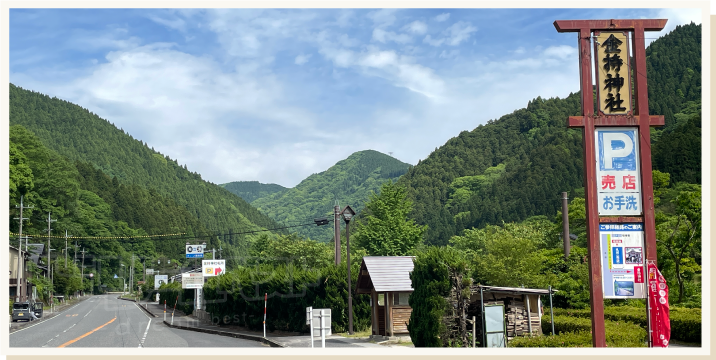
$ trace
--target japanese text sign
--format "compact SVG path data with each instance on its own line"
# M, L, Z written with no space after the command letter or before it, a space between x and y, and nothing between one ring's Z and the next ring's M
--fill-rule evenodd
M202 271L204 276L216 276L225 273L225 260L202 260Z
M644 286L644 241L643 224L639 223L632 224L600 224L600 244L602 256L602 273L604 298L613 298L617 299L630 298L645 298L646 294Z
M201 245L186 245L186 258L203 258L203 253L204 247Z
M653 262L648 264L649 305L652 343L654 347L668 347L671 331L669 315L668 292L668 286L664 278Z
M619 128L595 128L596 148L596 163L598 207L600 216L607 216L642 215L641 183L639 157L639 134L637 128L627 127Z
M596 72L595 70L598 98L599 110L606 115L625 115L631 112L631 93L629 63L629 56L627 44L627 35L622 32L601 32L598 36L595 44L596 50Z
M182 273L182 289L197 289L203 288L204 283L204 279L203 274L199 273Z

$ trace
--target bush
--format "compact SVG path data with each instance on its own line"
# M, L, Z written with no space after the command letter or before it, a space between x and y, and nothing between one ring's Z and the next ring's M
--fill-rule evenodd
M300 267L290 264L262 264L251 267L240 267L223 275L208 279L204 286L204 295L206 302L206 311L210 312L214 323L221 325L239 325L258 330L262 328L264 309L264 294L268 293L266 326L269 331L277 330L299 332L308 331L305 314L306 307L332 309L331 325L334 332L345 332L348 327L346 265L344 261L341 265L329 264L317 269ZM352 279L354 330L359 331L369 327L371 323L370 297L366 295L355 295L355 286L358 277L361 258L352 259L351 275Z
M607 345L611 347L641 347L645 346L646 338L646 330L637 324L631 322L619 321L605 321L605 325ZM591 332L591 318L567 316L554 316L554 327L557 335L565 333ZM543 332L551 332L550 316L548 314L543 316L541 320ZM588 341L591 347L591 334Z
M672 307L670 311L671 339L687 342L696 343L701 343L701 308L682 308ZM646 308L642 307L618 306L614 307L605 307L605 320L609 320L619 322L631 322L639 325L643 330L647 328ZM555 319L558 316L571 316L590 319L591 315L590 309L560 309L554 308Z
M558 335L527 337L517 337L508 342L508 347L592 347L592 335L587 331L581 331L579 332L572 332L562 333Z
M414 260L414 269L410 276L414 291L409 298L409 304L412 308L408 329L413 343L415 347L434 347L457 346L460 339L450 339L447 333L447 328L443 321L443 317L448 309L448 304L445 299L449 294L451 288L448 267L465 272L466 262L459 251L450 247L429 247L423 252L419 252Z
M174 308L176 303L176 308L186 314L192 314L194 307L194 303L193 299L194 293L194 289L181 289L181 282L173 282L171 283L162 285L159 290L160 298L160 304L162 304L166 301L167 312L171 312Z

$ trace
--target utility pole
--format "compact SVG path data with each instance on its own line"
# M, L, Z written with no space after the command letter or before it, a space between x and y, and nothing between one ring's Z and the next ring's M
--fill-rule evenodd
M563 231L563 236L564 255L566 261L569 257L570 249L569 224L568 211L568 201L567 192L562 192L562 209Z
M77 259L77 240L75 241L74 252L74 257L73 262L76 263Z
M143 259L142 266L143 264L143 281L146 281L146 270L145 263L146 259Z
M48 251L47 258L48 271L50 275L51 284L53 284L52 273L50 269L51 265L51 241L50 243L51 237L51 223L56 221L58 220L55 220L51 219L51 212L48 212L48 226L47 230L48 234L48 240L47 247Z
M336 204L334 207L334 224L335 246L335 264L338 265L340 264L341 260L340 231L340 224L339 220L340 210L339 205Z
M68 234L66 229L65 234L65 269L67 266L68 248Z
M222 249L220 244L219 253L219 259L221 259L221 253Z
M28 208L32 208L32 206L26 208L23 204L24 199L24 195L21 195L21 202L19 207L20 211L20 217L14 219L19 219L19 237L18 256L18 260L16 276L16 302L22 301L21 284L21 272L24 272L24 269L21 269L21 263L23 262L22 251L22 233L23 221L29 218L23 218L23 209ZM18 207L16 204L16 208Z
M83 273L84 267L85 251L84 247L82 251L81 250L82 256L81 273L81 280L82 288L85 288L83 287L84 271Z
M353 336L353 313L352 300L351 277L351 265L350 258L349 227L350 221L355 214L355 213L350 206L346 206L342 212L343 217L346 224L346 235L347 257L347 274L348 296L348 305L349 327L349 334Z

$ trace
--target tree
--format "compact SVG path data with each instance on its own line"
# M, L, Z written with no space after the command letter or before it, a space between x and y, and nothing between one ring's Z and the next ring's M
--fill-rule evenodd
M64 258L59 258L53 261L54 272L53 277L53 287L56 293L67 295L71 294L82 289L81 278L81 274L79 268L71 260L65 264Z
M427 225L423 226L417 225L413 219L409 219L408 215L412 209L412 202L406 199L406 191L404 187L388 181L381 188L380 195L372 194L364 210L367 215L365 219L365 225L362 221L356 223L356 231L353 238L358 245L366 250L370 255L385 256L395 256L406 255L419 244L423 242L423 236L427 229Z
M686 280L691 280L694 274L702 269L693 256L693 252L700 251L701 233L701 186L694 184L681 184L677 186L678 194L671 202L676 206L676 215L670 216L658 212L657 239L657 244L668 253L672 261L679 290L678 303L684 302L684 284Z

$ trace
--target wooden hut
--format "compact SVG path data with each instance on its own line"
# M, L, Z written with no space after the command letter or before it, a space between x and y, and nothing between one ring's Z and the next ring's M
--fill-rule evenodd
M405 256L369 256L363 258L356 287L356 294L367 294L371 295L372 322L372 337L395 337L408 334L407 327L412 310L408 303L408 299L413 290L410 278L410 273L413 269L413 257Z
M468 317L476 316L478 328L478 340L482 337L481 332L482 316L480 298L480 289L482 289L482 295L484 306L499 305L504 306L504 313L505 333L508 342L516 336L522 336L531 334L536 335L542 335L541 323L540 319L543 314L541 295L549 295L549 289L537 289L502 287L475 285L471 287L471 293L470 304L467 312ZM558 291L552 289L552 294Z

